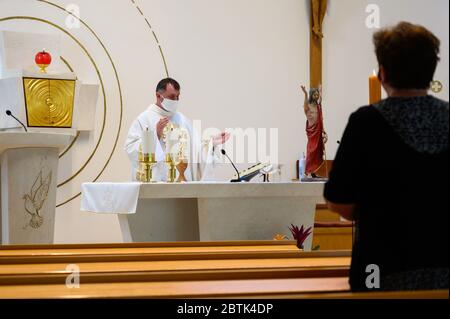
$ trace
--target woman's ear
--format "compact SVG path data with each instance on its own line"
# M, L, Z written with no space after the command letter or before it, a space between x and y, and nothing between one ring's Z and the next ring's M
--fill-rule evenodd
M389 80L384 67L380 65L378 77L381 83L383 88L384 88L388 95L389 97L393 88L389 85Z
M385 69L384 68L382 65L380 65L378 75L378 79L379 77L380 82L385 83L387 82Z

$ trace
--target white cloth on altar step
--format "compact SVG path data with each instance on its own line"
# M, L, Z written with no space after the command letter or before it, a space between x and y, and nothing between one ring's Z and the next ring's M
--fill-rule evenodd
M135 214L139 197L140 183L83 183L82 188L81 211L101 213Z
M156 130L157 123L163 118L168 117L171 122L185 129L189 132L189 164L186 170L185 175L187 181L209 181L214 180L214 164L218 157L214 152L212 139L203 144L201 139L194 130L190 121L181 112L171 113L165 111L153 103L147 110L140 114L136 120L131 125L125 144L124 149L127 153L132 165L132 180L136 182L136 173L138 166L138 155L142 131L147 128L155 132L156 150L156 157L157 163L153 169L153 177L158 181L167 181L167 167L164 162L165 156L165 151L162 142L158 140Z

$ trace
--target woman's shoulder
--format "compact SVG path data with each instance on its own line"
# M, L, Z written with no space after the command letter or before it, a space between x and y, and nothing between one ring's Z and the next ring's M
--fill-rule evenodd
M368 106L363 106L359 108L354 112L351 114L350 118L350 122L355 123L366 125L371 123L375 123L379 122L382 118L381 118L379 113L376 108L372 105L366 105Z

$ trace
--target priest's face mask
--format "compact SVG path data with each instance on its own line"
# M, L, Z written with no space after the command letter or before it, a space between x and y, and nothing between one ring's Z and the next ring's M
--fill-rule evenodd
M166 90L157 92L157 104L161 107L167 111L172 112L176 112L178 108L180 95L180 91L175 89L173 85L169 84L166 89Z

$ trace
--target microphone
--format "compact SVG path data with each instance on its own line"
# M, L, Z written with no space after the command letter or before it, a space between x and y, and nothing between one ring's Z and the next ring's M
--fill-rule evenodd
M222 155L226 156L237 173L238 179L234 179L230 181L233 183L238 182L241 182L241 179L240 174L238 170L233 162L230 157L229 157L224 149L221 150Z
M14 116L10 110L6 110L6 115L11 117L15 119L25 130L25 132L29 132L28 131L26 127L19 119Z

